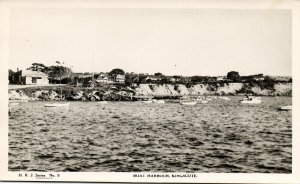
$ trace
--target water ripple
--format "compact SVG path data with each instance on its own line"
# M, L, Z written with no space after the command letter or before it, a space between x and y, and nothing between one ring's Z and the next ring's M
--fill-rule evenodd
M280 112L276 110L277 104L287 105L291 103L291 98L281 97L276 99L264 97L262 104L256 105L238 104L238 97L232 97L231 101L215 100L207 104L199 104L195 106L183 106L174 103L158 104L145 104L138 102L111 102L104 106L100 106L96 103L90 102L71 102L70 108L44 108L44 102L32 102L20 104L9 117L9 171L39 171L98 172L102 171L119 172L135 172L140 171L163 172L183 172L268 173L292 173L292 119L291 112Z

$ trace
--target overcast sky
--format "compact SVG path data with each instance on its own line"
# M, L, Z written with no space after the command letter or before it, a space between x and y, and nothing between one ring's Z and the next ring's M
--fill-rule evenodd
M11 10L10 29L10 57L9 68L14 70L18 67L22 69L29 67L33 61L51 65L57 60L63 62L68 66L73 66L74 72L92 72L109 71L115 68L123 68L126 72L149 73L159 72L170 75L225 75L231 70L237 71L242 75L262 73L270 75L291 75L292 67L292 27L291 12L287 10L232 10L176 9L69 9L48 9L16 8Z

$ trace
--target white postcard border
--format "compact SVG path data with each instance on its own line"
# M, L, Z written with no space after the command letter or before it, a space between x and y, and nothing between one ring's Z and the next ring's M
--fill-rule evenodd
M300 182L300 126L299 122L300 118L300 56L299 57L300 43L300 2L296 0L286 1L248 0L234 1L230 0L218 1L177 0L156 0L152 1L142 0L115 0L85 1L81 0L73 1L56 1L16 0L9 1L7 0L0 0L0 64L1 68L0 72L1 92L0 98L1 106L1 115L0 134L1 138L0 145L0 180L13 181L75 181L98 182L170 182L193 183L197 182L214 183L295 183ZM293 53L293 149L293 170L292 174L261 174L251 173L247 174L203 173L195 173L197 177L182 177L184 178L170 177L163 178L161 177L133 177L133 174L143 174L147 176L147 174L167 174L171 175L177 173L125 173L103 172L15 172L8 172L8 119L7 110L8 88L7 73L9 58L9 12L12 7L43 8L136 8L206 8L211 9L215 8L220 9L292 9L293 18L293 33L292 37ZM46 175L40 178L37 175Z

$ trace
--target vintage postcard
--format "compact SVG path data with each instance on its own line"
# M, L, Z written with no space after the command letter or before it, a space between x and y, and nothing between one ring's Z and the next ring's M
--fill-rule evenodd
M72 1L0 0L1 120L1 134L0 181L48 181L117 182L246 183L300 183L299 141L300 79L299 41L300 35L300 2L295 0L288 1L236 1L154 0Z

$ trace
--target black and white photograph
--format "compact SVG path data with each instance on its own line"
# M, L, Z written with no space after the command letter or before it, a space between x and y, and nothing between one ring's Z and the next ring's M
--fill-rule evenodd
M255 9L211 8L187 8L149 7L145 6L124 8L88 6L70 7L66 5L56 6L11 6L9 10L9 44L9 48L5 80L6 92L7 119L1 123L7 123L7 172L14 173L22 180L29 172L46 177L41 173L103 173L130 174L132 179L151 178L159 179L178 178L193 178L200 174L222 173L229 174L270 174L293 175L294 154L293 140L295 132L293 125L295 107L293 98L295 81L293 58L293 10L286 8L259 8ZM53 174L54 178L61 174Z

